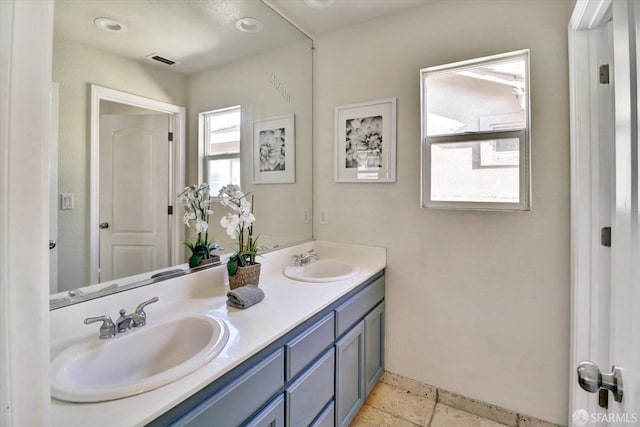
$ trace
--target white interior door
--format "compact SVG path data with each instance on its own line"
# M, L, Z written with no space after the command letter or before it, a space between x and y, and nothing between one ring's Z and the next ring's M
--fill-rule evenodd
M636 1L613 1L612 7L613 11L615 73L615 200L613 220L612 257L610 362L622 368L623 392L622 401L611 403L609 425L640 425L640 231L639 200L640 182L638 176L638 137L640 114L638 95L638 84L640 80L637 62L640 58L638 52L640 17L640 3Z
M99 266L101 282L155 270L169 266L169 216L167 210L170 204L168 199L169 187L169 116L165 114L140 114L136 115L102 115L100 125L100 191L99 210L100 244Z

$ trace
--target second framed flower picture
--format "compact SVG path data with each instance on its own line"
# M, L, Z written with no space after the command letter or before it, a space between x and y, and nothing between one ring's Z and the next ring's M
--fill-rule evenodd
M253 121L253 184L295 183L295 123L293 114L290 114Z
M334 178L335 182L396 182L396 98L382 100L341 106L335 108L335 155Z

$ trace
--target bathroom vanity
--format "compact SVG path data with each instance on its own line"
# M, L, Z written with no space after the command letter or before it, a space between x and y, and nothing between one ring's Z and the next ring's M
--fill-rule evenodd
M215 316L225 322L229 330L228 343L215 358L196 370L170 383L146 392L120 399L90 403L73 403L52 399L52 425L99 425L260 426L347 426L384 370L384 270L386 262L384 249L315 241L269 253L262 260L263 268L260 284L266 295L262 302L243 311L226 307L225 267L221 266L149 286L52 311L52 359L74 343L85 340L98 340L98 328L82 325L83 317L117 313L121 306L128 308L156 295L160 301L149 307L147 312L149 325L180 313ZM313 283L290 279L283 275L283 269L291 264L291 257L314 248L322 260L332 259L358 266L358 273L347 280Z

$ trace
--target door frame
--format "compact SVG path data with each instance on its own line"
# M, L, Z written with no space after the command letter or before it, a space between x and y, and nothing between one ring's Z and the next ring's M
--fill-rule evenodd
M637 342L632 342L628 337L638 337L640 322L636 307L640 298L640 290L633 286L640 276L640 267L636 261L640 255L638 204L640 193L638 182L638 126L640 106L637 94L638 71L636 61L638 57L637 10L631 0L577 0L568 28L569 44L571 131L571 300L570 401L568 425L572 425L572 414L580 408L591 414L602 411L596 403L597 399L578 389L576 367L581 360L594 360L604 371L614 364L628 368L624 381L625 400L620 405L609 400L609 414L631 416L640 401L639 369L628 349L637 349ZM597 127L592 125L593 89L599 84L597 78L593 78L598 69L589 69L589 48L587 30L600 26L613 16L613 34L615 114L615 199L612 216L611 285L603 285L592 276L591 266L599 261L595 249L599 244L599 224L594 220L593 209L598 193L597 180L592 178L598 173L597 160L592 158L592 154L599 145ZM597 327L604 318L609 327L605 330ZM600 361L596 358L604 351L605 356Z
M49 423L50 392L49 379L49 294L48 290L49 270L49 188L48 181L50 122L50 93L51 85L54 3L49 1L2 0L0 4L0 426L45 425Z
M50 193L49 210L49 233L50 245L52 240L55 246L53 248L49 247L50 262L49 289L50 294L54 294L58 292L58 250L57 246L58 234L58 208L59 204L58 187L58 162L59 140L58 136L59 124L59 83L52 81L51 88L51 130L49 160L49 189Z
M604 290L596 277L592 277L592 264L597 263L599 240L594 232L600 228L597 211L598 182L591 177L600 172L593 158L599 147L599 135L593 130L598 128L593 116L591 101L597 90L596 70L590 70L589 39L588 30L597 28L605 23L613 0L577 0L568 27L570 108L571 218L571 309L570 329L571 333L569 371L569 402L568 425L572 425L572 414L578 409L586 410L590 414L602 411L589 394L578 388L576 368L581 360L599 360L598 352L602 345L608 346L608 341L594 326L599 324L603 318L609 319L609 300L598 298Z
M183 107L120 91L92 84L91 89L90 120L90 216L89 220L90 250L90 284L98 283L99 253L99 177L100 157L99 152L100 130L100 101L104 100L152 110L168 114L173 118L170 125L170 132L173 132L174 138L169 154L169 162L173 167L169 182L169 195L177 195L177 189L183 189L185 180L185 149L186 109ZM181 221L176 220L181 214L182 206L174 206L169 235L171 253L170 260L170 265L182 264L183 252L184 228Z

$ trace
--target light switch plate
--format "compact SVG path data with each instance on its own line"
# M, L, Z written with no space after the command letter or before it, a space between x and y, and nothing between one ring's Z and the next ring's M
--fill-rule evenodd
M62 193L60 194L61 200L61 209L64 210L72 210L74 207L74 194L72 193Z
M329 221L328 210L324 209L319 211L320 216L319 221L319 222L321 225L325 225L329 224Z

